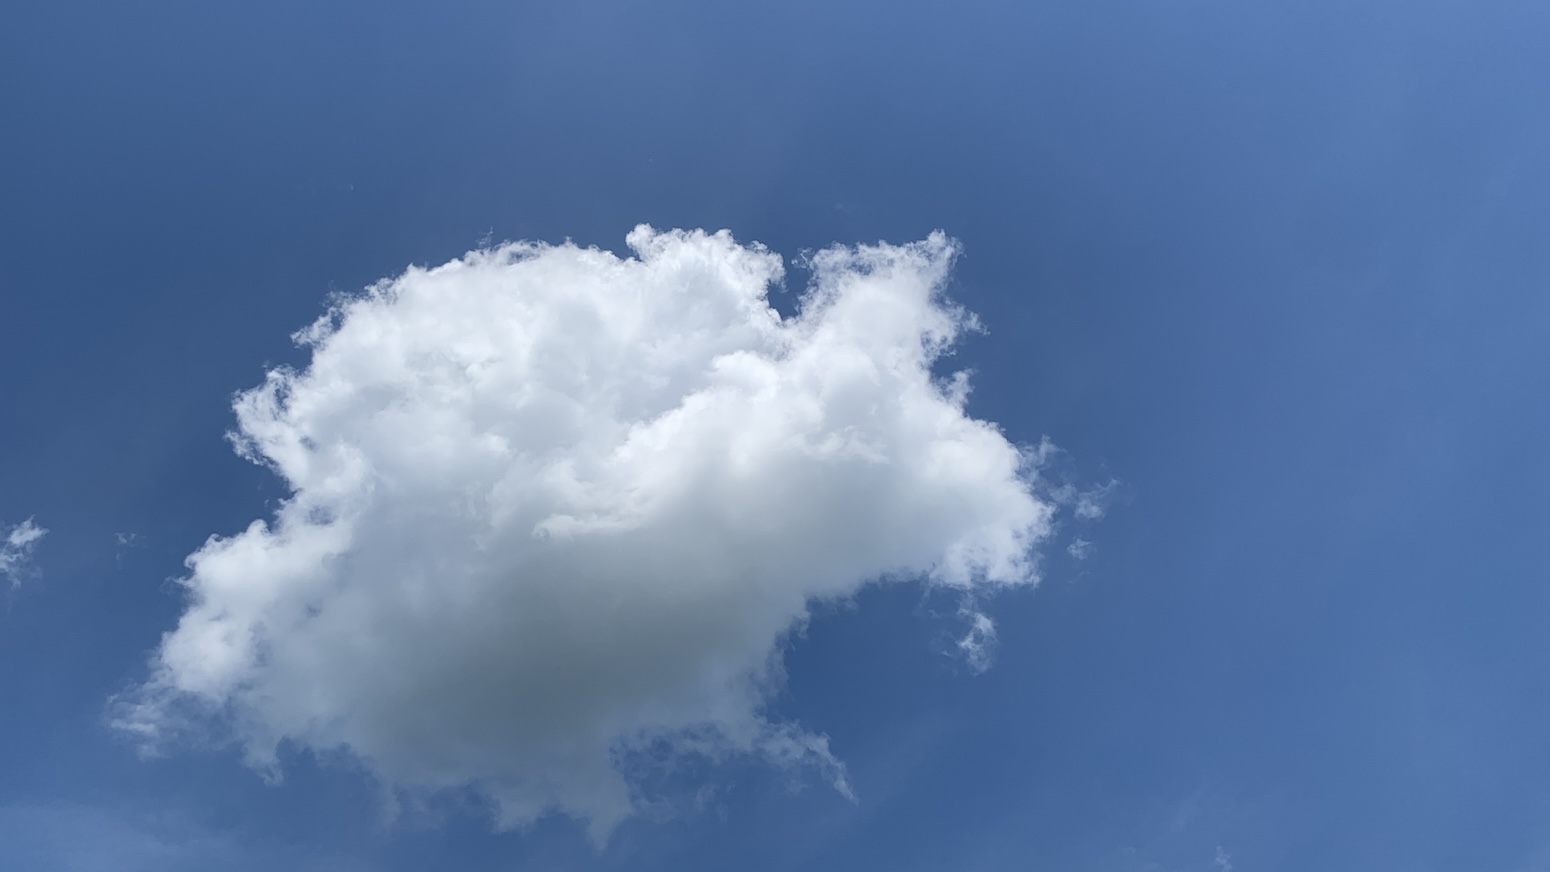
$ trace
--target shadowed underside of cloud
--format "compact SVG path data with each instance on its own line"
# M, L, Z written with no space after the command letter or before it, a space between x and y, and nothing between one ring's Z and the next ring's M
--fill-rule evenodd
M155 654L151 679L116 704L117 724L159 744L189 725L224 723L258 767L274 767L277 745L350 752L387 785L416 794L471 785L492 801L500 824L517 826L555 809L586 819L600 838L638 805L628 760L646 748L718 759L735 753L818 768L844 790L843 771L820 736L764 716L763 704L780 679L780 644L816 599L847 597L869 582L923 578L974 598L991 588L1034 582L1033 547L1050 532L1053 504L1034 495L1035 453L1014 447L994 425L966 415L967 376L935 377L932 368L972 319L941 297L956 246L940 233L913 245L829 249L811 257L812 280L795 317L781 318L766 295L784 277L779 256L719 234L638 228L628 236L633 258L570 245L509 244L379 283L297 334L312 354L304 371L278 370L236 400L238 451L282 475L293 493L272 519L210 541L188 558L188 609ZM975 611L968 646L980 651L993 626Z

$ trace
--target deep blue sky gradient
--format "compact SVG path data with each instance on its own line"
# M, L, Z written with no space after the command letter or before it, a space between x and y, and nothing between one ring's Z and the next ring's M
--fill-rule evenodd
M1237 872L1550 869L1550 59L1550 6L1532 2L1308 2L782 3L12 2L0 18L0 524L33 516L51 531L36 553L41 577L8 594L0 620L0 869L133 869L1216 870L1219 846ZM995 668L977 677L946 655L954 608L915 587L872 590L852 608L827 608L789 652L790 685L775 710L831 737L861 801L751 766L703 774L719 787L703 814L629 822L601 855L564 819L494 835L476 809L445 809L441 822L383 827L374 789L344 761L292 757L284 784L270 787L220 748L143 761L104 725L105 699L143 674L145 657L178 615L181 560L210 534L236 531L284 495L274 478L231 454L229 398L276 363L302 359L287 337L341 293L416 263L440 263L487 239L574 239L615 249L640 222L729 229L788 255L835 242L905 241L942 227L965 244L952 294L985 322L954 360L977 370L971 409L1025 442L1051 436L1072 476L1124 484L1086 562L1051 549L1042 587L994 602L1002 639Z

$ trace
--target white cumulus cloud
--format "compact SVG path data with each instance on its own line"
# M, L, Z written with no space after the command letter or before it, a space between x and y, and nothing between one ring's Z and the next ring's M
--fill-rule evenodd
M9 579L12 587L18 587L29 569L32 553L37 543L49 532L34 523L30 518L10 528L0 538L0 576Z
M257 767L274 767L278 745L351 754L384 783L412 795L470 786L489 799L501 825L520 825L554 809L587 820L600 838L643 801L630 766L632 752L761 757L782 765L816 766L844 790L843 771L820 735L768 718L762 706L780 679L781 640L805 621L812 601L849 596L868 583L920 578L970 597L1035 580L1034 547L1049 534L1054 504L1035 495L1036 456L966 412L967 376L932 372L971 318L941 296L957 247L941 233L914 244L829 249L811 257L812 280L794 317L781 318L766 296L784 278L780 257L725 233L657 232L643 225L628 236L633 258L567 244L511 243L379 283L296 335L312 354L304 370L279 369L236 399L238 451L283 476L292 494L273 515L232 536L215 536L187 559L187 610L154 655L150 680L117 702L117 725L163 744L189 724L223 723ZM994 626L975 610L966 653L981 658Z

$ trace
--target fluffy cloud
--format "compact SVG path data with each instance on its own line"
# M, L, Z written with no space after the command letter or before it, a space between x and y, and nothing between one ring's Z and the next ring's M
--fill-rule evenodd
M30 518L9 529L0 540L0 577L8 578L13 588L19 586L23 577L29 568L32 551L48 531L38 526Z
M843 772L820 736L764 716L763 703L780 679L780 645L815 600L848 597L866 583L922 578L976 600L993 588L1034 582L1033 548L1049 534L1054 506L1034 493L1036 457L966 411L967 375L940 377L932 370L972 319L941 296L956 246L940 233L912 245L828 249L810 258L812 280L795 317L781 318L766 296L784 277L779 256L721 234L638 229L627 237L634 258L569 245L509 244L379 283L296 335L312 354L305 370L278 370L236 400L238 451L283 476L293 493L274 515L231 537L213 537L188 559L188 608L154 655L150 680L118 705L118 724L158 743L188 723L224 722L256 766L274 767L277 745L349 752L386 784L413 793L472 786L493 802L499 824L517 826L553 809L586 819L600 837L638 805L630 764L634 752L759 756L781 764L816 765L844 790ZM995 627L973 609L964 651L980 663Z

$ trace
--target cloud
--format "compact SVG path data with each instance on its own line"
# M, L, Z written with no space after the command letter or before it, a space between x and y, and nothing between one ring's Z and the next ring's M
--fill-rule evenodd
M1071 507L1073 516L1080 521L1099 521L1106 515L1109 504L1113 499L1120 486L1119 480L1111 479L1108 483L1080 490L1073 484L1065 484L1048 490L1048 498L1058 505ZM1060 450L1046 442L1041 447L1041 454L1046 458Z
M1221 872L1232 872L1233 868L1230 855L1226 852L1222 846L1218 845L1215 851L1214 863Z
M18 587L31 568L31 555L38 542L47 534L47 530L36 525L32 518L28 519L6 531L0 539L0 577L8 578L13 588Z
M145 548L148 543L146 537L138 533L132 532L118 532L114 534L116 543L115 556L116 563L122 566L129 552Z
M1096 546L1090 541L1080 538L1076 538L1068 545L1067 550L1068 554L1075 560L1084 560L1092 555L1096 551Z
M812 281L794 317L781 318L765 296L784 279L779 256L721 234L639 229L627 236L634 258L570 245L508 244L379 283L296 335L312 356L305 370L279 369L236 399L238 452L283 476L292 493L272 518L209 541L187 559L188 608L154 654L150 680L116 702L116 725L163 746L185 729L223 723L256 767L274 769L277 745L354 754L380 781L413 795L471 786L491 801L499 825L519 826L555 809L587 820L599 839L642 802L631 761L650 754L760 757L778 765L815 766L843 790L844 774L821 735L767 717L762 706L781 680L781 644L817 600L851 597L864 584L922 578L970 597L1036 580L1033 548L1049 535L1054 504L1035 495L1037 450L1020 450L994 425L967 415L968 376L933 372L973 319L941 296L957 247L940 232L917 244L833 248L811 256ZM994 625L977 612L966 654L988 645Z
M966 602L958 614L968 622L968 631L958 640L957 647L972 670L978 673L987 670L991 664L997 637L996 627L993 619L979 610L970 602Z

